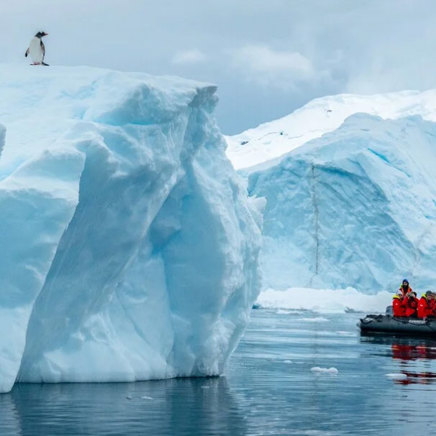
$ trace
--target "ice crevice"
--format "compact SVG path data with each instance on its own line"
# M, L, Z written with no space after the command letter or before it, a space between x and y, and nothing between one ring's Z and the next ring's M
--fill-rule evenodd
M311 195L313 206L314 233L314 243L315 247L314 260L314 275L309 283L311 287L316 276L318 276L319 270L320 241L319 232L320 232L319 225L319 209L317 200L316 187L316 183L317 183L315 171L317 166L312 162L310 169L311 173L310 177Z
M9 177L0 181L0 206L4 212L0 218L0 313L0 328L13 325L13 335L0 338L0 392L10 391L16 379L26 382L126 381L183 376L219 375L246 326L249 311L259 292L258 254L260 245L260 223L242 182L225 156L225 142L215 124L213 113L217 101L215 86L180 79L86 68L21 69L17 67L0 66L0 86L5 97L0 103L0 124L7 128L7 138L4 142L4 130L0 125L1 175L9 171ZM16 162L23 162L11 172Z

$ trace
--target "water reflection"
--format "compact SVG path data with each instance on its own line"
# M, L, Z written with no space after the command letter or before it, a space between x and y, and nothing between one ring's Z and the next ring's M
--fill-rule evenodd
M425 344L414 345L393 343L392 346L392 357L395 359L407 360L426 359L436 359L436 348Z
M19 415L14 402L10 394L0 394L0 434L5 435L19 435L23 434L21 430Z
M406 360L429 359L436 359L436 340L429 338L418 338L398 337L386 335L387 336L379 335L370 335L366 334L361 336L361 342L368 343L386 345L390 345L391 356L395 359Z
M80 384L36 385L26 384L16 385L11 394L0 395L0 418L2 435L13 434L61 434L65 435L118 434L246 434L245 423L229 390L225 377L201 379L181 379L125 384Z
M343 436L377 434L436 434L434 412L436 405L435 360L436 340L387 337L361 337L356 326L360 314L316 314L255 310L248 330L228 365L225 378L203 379L185 379L129 384L17 385L11 394L0 395L0 435L58 435L84 434L197 435L246 434L251 436L268 434L303 435L313 434ZM314 367L338 369L336 376L311 371Z
M435 382L436 374L431 372L415 372L401 371L401 374L405 376L401 378L393 379L394 383L404 385L416 384L420 384L427 385Z
M420 359L436 359L436 349L435 347L424 342L419 344L410 344L392 343L392 356L394 359L398 359L402 361L414 361ZM418 384L430 384L436 382L436 373L428 371L421 371L401 370L401 374L405 377L394 380L394 383L403 385Z
M377 335L370 335L368 336L362 336L361 342L370 342L375 344L390 345L390 349L387 349L393 359L398 361L399 365L399 372L396 377L394 373L392 379L395 384L405 385L420 384L428 385L436 382L436 373L428 370L428 368L421 368L425 361L436 359L436 340L428 338L413 338L389 336Z

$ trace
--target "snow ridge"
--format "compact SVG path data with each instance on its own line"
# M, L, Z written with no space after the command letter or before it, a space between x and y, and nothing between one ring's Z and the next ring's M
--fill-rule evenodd
M359 113L365 113L387 119L395 119L418 115L429 121L436 121L436 89L422 92L416 91L406 91L372 95L343 94L315 99L296 111L280 119L265 123L234 136L227 137L228 147L227 153L235 168L250 171L252 167L269 166L268 160L274 165L274 160L310 141L335 130L351 115Z

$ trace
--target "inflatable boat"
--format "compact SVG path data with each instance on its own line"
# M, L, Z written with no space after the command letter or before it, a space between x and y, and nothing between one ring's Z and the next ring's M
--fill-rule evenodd
M402 318L394 317L388 313L383 315L368 315L364 318L360 319L358 325L360 328L362 333L373 333L396 334L418 336L423 335L436 337L436 318L432 319Z

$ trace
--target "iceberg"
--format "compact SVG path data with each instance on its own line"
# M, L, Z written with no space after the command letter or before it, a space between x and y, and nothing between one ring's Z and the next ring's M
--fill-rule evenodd
M258 265L261 221L258 202L248 199L245 184L234 171L225 154L226 144L215 123L213 113L217 101L215 86L171 77L161 77L80 67L26 68L2 65L0 69L0 293L0 328L4 333L0 338L0 392L8 392L15 382L95 382L128 381L187 376L221 375L227 359L239 341L260 288Z
M436 124L416 114L396 119L384 119L374 115L358 113L347 117L339 128L301 145L279 158L267 161L246 170L250 196L266 198L261 260L265 289L311 288L326 289L342 289L353 288L363 292L375 294L381 290L396 290L405 276L415 289L421 291L432 288L436 282L434 263L436 253Z

